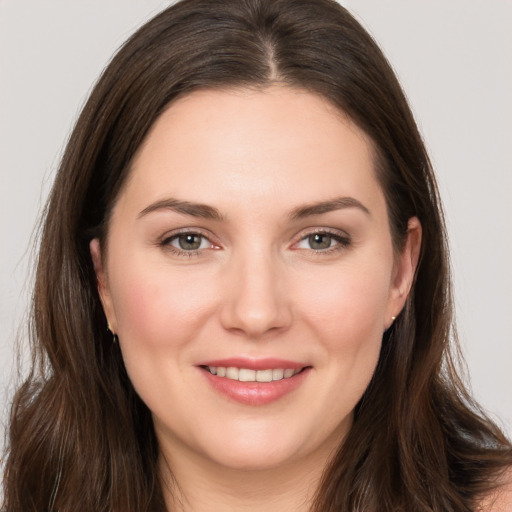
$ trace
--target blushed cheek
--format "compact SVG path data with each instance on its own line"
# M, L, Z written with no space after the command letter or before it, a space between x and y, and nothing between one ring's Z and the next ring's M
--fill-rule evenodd
M313 294L309 294L310 310L315 312L318 317L322 316L326 318L334 318L339 321L343 320L350 323L359 319L366 319L366 321L381 314L385 307L387 295L385 287L383 285L380 290L365 279L355 281L348 279L339 279L331 281L332 285L323 290L318 290Z
M380 346L382 319L386 309L388 288L386 278L377 272L366 272L350 273L340 276L334 275L324 283L336 283L322 287L317 285L314 292L303 290L299 299L303 316L324 342L328 345L330 350L341 351L357 352L366 347L373 351Z
M193 320L194 304L188 301L189 295L181 292L167 275L156 276L146 273L137 274L133 272L122 281L116 299L116 312L119 328L119 341L125 366L132 384L141 398L151 410L155 411L164 404L169 404L169 389L179 381L180 358L183 353L183 348L192 339L194 330L198 328Z
M197 330L204 315L211 309L213 293L199 279L191 281L175 274L155 273L142 273L138 275L133 272L131 276L121 281L122 286L115 300L115 306L119 327L119 335L124 337L125 344L137 344L144 348L164 349L173 346L178 346L189 341Z

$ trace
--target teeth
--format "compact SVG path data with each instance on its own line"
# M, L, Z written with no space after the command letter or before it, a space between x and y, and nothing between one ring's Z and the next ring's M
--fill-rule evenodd
M267 370L258 370L256 373L256 380L259 382L271 382L273 379L273 370L269 369Z
M239 369L234 367L228 367L226 370L226 377L229 379L235 380L239 380Z
M217 367L211 366L206 368L214 375L244 382L269 382L276 381L292 377L301 371L301 369L273 369L257 370L257 371L249 369L232 367Z
M248 382L255 381L256 379L256 371L248 369L240 369L239 372L239 376L238 380L242 381L243 382Z
M272 380L279 380L283 379L284 375L284 370L282 369L276 369L272 370Z

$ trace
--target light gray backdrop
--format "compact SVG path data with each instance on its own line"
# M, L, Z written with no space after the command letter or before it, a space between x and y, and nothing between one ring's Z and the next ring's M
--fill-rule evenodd
M459 330L476 395L488 411L499 416L507 431L512 434L512 47L512 2L508 0L351 0L343 3L361 20L385 50L406 91L432 157L444 199L451 242ZM170 3L159 0L0 0L0 425L3 420L12 388L13 344L30 296L29 266L31 233L48 191L66 138L89 90L115 49L145 20Z

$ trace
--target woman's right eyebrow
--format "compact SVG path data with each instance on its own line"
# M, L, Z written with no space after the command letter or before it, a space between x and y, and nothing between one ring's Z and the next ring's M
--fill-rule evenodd
M173 198L168 198L156 201L141 211L137 217L140 218L152 212L160 210L171 210L176 212L194 217L202 218L219 221L223 221L224 217L219 210L211 206L205 204L186 201Z

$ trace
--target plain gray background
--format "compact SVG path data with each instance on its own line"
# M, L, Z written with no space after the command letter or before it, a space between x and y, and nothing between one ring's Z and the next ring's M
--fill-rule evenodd
M501 0L354 0L342 2L358 17L380 43L401 80L431 154L445 205L451 244L459 332L476 396L490 413L498 416L508 432L512 433L512 1ZM31 237L63 149L77 114L95 80L115 50L140 24L171 2L149 0L0 0L0 421L5 421L13 381L14 341L17 333L25 340L22 324L30 294Z

